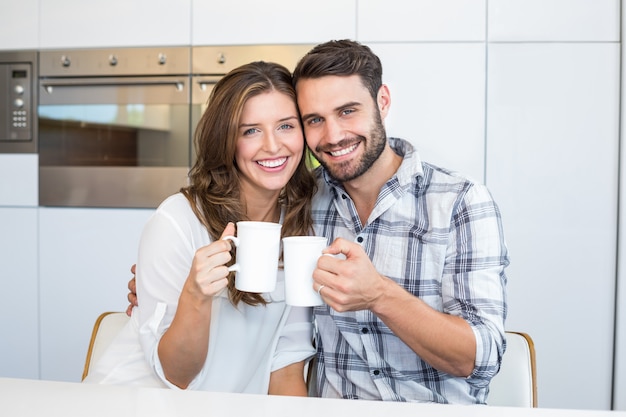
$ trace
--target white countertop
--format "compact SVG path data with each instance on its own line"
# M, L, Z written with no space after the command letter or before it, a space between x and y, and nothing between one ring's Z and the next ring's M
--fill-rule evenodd
M101 385L6 378L0 378L0 415L12 416L115 417L131 416L136 417L185 416L206 415L210 416L299 417L328 417L332 416L387 417L421 416L456 417L546 416L557 417L626 417L626 412L491 407L487 406L464 406L366 401L274 396L174 390Z

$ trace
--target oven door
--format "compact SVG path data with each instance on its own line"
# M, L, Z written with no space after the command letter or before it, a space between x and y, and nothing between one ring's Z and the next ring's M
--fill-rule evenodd
M191 156L190 123L190 76L160 76L156 77L40 78L38 108L40 183L39 201L41 206L105 207L131 207L152 208L187 184Z

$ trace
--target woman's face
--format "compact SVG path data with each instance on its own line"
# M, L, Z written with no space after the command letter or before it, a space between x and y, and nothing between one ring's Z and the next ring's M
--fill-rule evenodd
M296 106L292 98L282 93L273 90L250 98L245 103L239 125L235 157L241 176L241 188L244 193L252 191L257 192L271 191L278 192L285 186L294 173L303 155L304 139Z

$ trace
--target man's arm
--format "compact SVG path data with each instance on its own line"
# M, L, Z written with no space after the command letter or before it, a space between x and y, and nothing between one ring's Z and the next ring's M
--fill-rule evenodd
M378 316L391 330L421 358L435 368L452 375L465 377L471 374L474 367L476 344L473 332L468 323L461 318L444 313L438 312L391 280L379 274L360 245L340 238L336 240L326 251L332 254L344 253L346 260L329 257L321 257L314 277L317 287L324 285L321 294L328 305L337 311L350 311L368 309Z

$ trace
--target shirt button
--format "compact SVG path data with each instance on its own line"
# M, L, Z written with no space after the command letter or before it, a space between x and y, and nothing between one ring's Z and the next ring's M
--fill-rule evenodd
M364 327L364 328L361 329L361 331L363 334L367 334L368 333L368 329Z
M380 374L380 371L378 370L374 370L373 373L376 377L377 376Z
M357 241L358 243L362 243L364 239L362 238L364 237L361 236L357 237Z
M344 199L344 200L348 198L349 197L345 194L342 194L342 199Z

